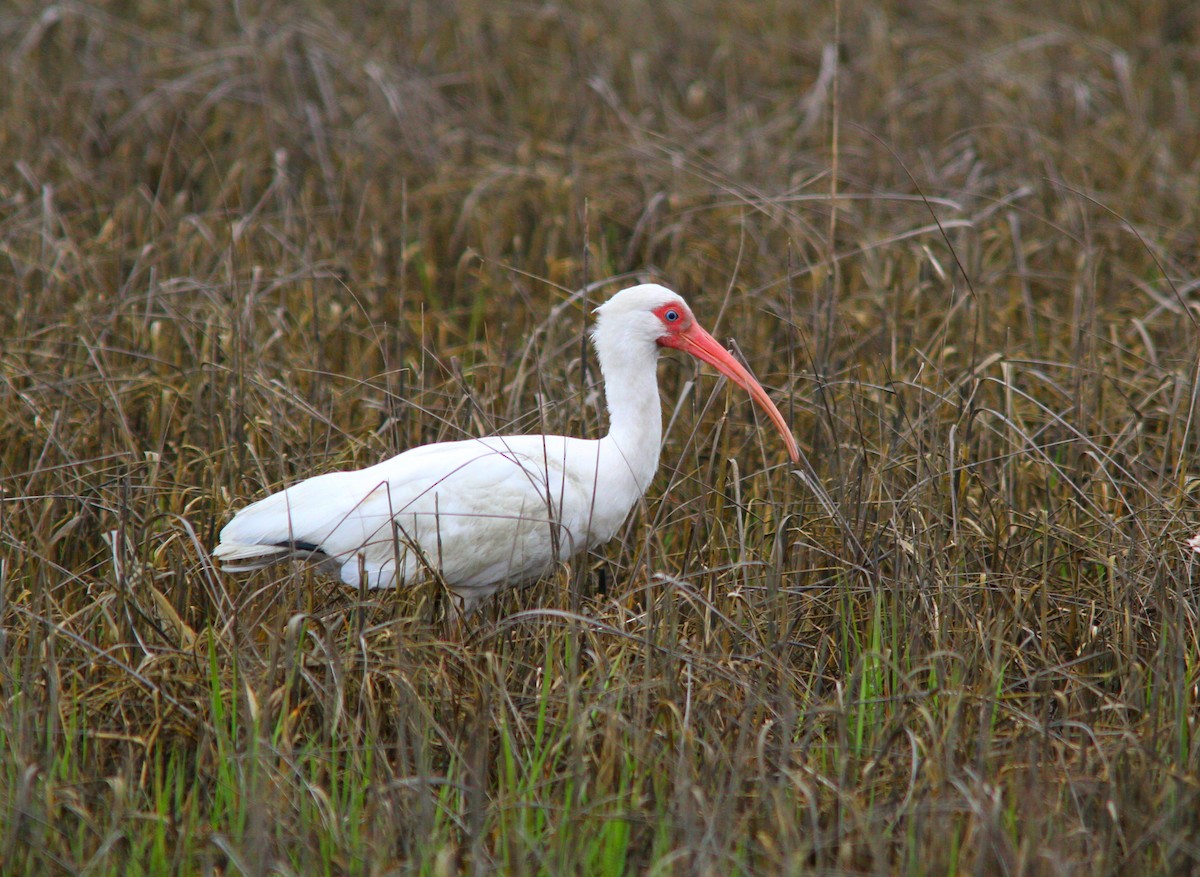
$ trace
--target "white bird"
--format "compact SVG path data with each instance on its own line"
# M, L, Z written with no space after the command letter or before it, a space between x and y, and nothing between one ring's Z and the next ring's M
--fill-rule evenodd
M314 559L348 585L376 588L416 581L435 573L461 601L464 615L504 585L537 578L565 559L611 539L646 490L658 466L662 429L656 365L662 347L680 349L710 364L749 392L781 432L793 463L799 459L799 448L779 411L760 384L696 320L682 297L661 285L647 283L620 291L598 309L592 339L603 376L610 426L608 435L596 441L553 435L509 436L436 443L414 448L366 469L333 472L308 479L242 509L221 531L214 555L229 573L257 569L289 557Z

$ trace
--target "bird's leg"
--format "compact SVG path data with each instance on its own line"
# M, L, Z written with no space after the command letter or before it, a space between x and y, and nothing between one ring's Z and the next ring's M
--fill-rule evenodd
M450 590L444 583L440 583L449 596L447 612L445 618L447 633L447 641L462 645L466 639L467 618L474 612L477 602L457 594Z
M358 564L358 604L356 614L357 619L358 635L362 636L366 623L366 613L368 580L365 559L362 554L358 554Z

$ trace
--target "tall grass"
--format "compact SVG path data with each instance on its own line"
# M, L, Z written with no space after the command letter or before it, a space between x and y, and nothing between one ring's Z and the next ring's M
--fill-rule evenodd
M517 4L39 3L17 0L0 11L0 285L0 851L4 874L1120 874L1200 874L1200 647L1194 562L1182 544L1195 528L1198 222L1200 184L1200 15L1180 3L974 4L715 2ZM454 638L436 584L362 595L298 568L226 577L207 558L219 526L247 500L304 475L372 462L418 443L508 431L602 432L598 373L580 349L588 304L643 276L672 283L722 339L730 335L791 420L808 460L791 468L747 401L683 362L660 367L668 420L663 471L619 540L539 583L500 594Z

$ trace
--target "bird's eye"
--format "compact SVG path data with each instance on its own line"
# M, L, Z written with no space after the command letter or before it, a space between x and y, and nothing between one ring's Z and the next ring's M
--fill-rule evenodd
M672 309L665 312L664 317L669 322L675 322L679 320L680 316L677 310Z

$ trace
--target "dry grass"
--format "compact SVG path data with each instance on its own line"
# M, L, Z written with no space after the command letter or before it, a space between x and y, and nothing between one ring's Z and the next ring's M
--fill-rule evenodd
M5 873L480 874L1200 874L1200 642L1194 562L1181 545L1196 525L1200 150L1200 14L1185 2L1031 3L786 2L285 4L16 2L0 10L0 285L0 489L0 849ZM791 471L747 401L675 362L661 369L672 420L661 475L622 539L554 579L495 599L462 643L447 643L435 588L361 596L297 570L228 578L206 559L217 529L243 501L304 474L371 462L416 443L504 430L598 434L603 427L594 369L580 367L585 308L631 276L664 277L739 346L790 417L812 464Z

